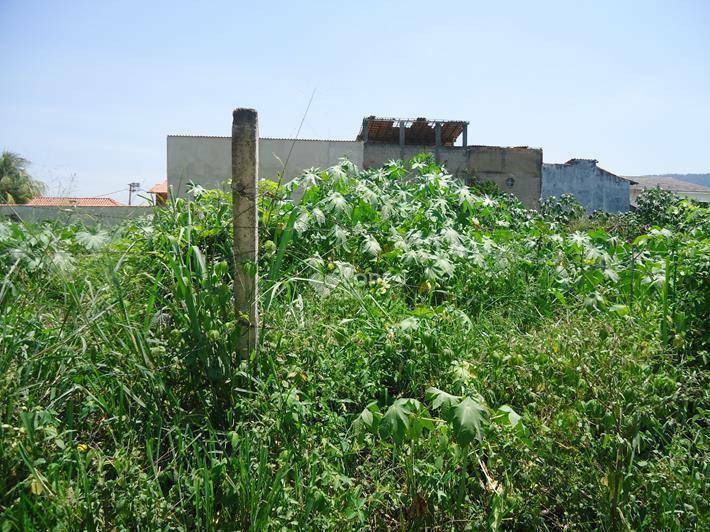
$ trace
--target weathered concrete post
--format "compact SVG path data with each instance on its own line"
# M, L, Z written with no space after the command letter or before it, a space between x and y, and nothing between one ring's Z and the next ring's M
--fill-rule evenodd
M241 357L248 358L252 352L257 349L259 337L258 284L257 260L258 256L258 118L256 109L238 108L233 111L232 140L232 186L234 245L233 249L235 262L234 283L234 291L235 307L241 329L239 341L237 348Z

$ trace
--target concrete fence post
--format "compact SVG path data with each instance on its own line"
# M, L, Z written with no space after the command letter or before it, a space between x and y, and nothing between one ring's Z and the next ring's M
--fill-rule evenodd
M237 350L241 357L247 358L257 349L259 338L258 273L257 268L258 258L258 116L255 109L238 108L233 111L232 138L232 188L234 244L234 296L237 319L241 329Z

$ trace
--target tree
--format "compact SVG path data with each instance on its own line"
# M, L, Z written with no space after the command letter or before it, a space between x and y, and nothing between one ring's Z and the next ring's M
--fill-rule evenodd
M28 172L26 167L30 162L15 153L8 151L3 151L0 160L0 202L14 203L23 204L44 192L45 186L42 182L33 179Z

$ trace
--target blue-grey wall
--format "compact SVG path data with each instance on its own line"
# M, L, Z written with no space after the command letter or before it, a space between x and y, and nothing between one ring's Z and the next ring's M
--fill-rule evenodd
M595 160L581 159L573 159L563 164L555 164L543 163L542 168L542 178L541 195L542 199L552 196L558 197L565 193L574 195L577 200L590 212L596 210L611 212L627 212L630 207L629 181L598 167Z

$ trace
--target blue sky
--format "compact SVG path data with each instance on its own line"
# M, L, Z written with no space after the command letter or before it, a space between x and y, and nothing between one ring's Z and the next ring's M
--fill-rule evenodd
M604 168L619 174L710 172L710 0L639 1L349 2L128 2L0 0L0 148L16 151L32 161L31 172L48 183L51 191L93 196L127 188L127 182L137 181L147 188L165 177L166 135L172 133L229 135L232 107L257 107L262 137L294 135L313 89L317 90L300 137L349 139L355 136L363 115L418 116L469 120L469 143L543 147L545 162L562 162L572 157L595 157ZM126 191L114 196L126 202Z

